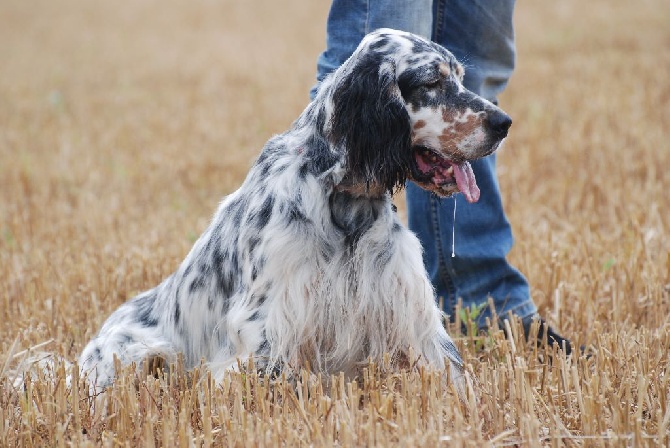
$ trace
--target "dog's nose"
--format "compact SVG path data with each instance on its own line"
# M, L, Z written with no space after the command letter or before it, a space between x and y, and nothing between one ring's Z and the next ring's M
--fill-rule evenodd
M488 119L488 123L489 127L492 132L497 138L502 139L506 137L509 129L512 123L512 119L506 114L502 112L496 111L489 115Z

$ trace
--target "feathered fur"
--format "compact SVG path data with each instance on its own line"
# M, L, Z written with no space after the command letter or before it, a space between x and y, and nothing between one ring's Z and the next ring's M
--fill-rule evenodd
M454 186L434 185L431 173L417 166L417 151L428 148L446 158L472 159L493 151L502 137L484 139L470 135L449 136L477 142L478 147L431 147L432 142L445 141L450 116L469 110L489 137L491 133L490 116L503 111L462 88L458 75L460 67L448 51L416 36L392 30L380 30L367 36L350 59L322 83L315 99L286 133L274 137L267 143L240 188L222 201L211 223L176 271L160 284L125 303L111 315L81 355L80 366L99 389L114 381L114 354L124 365L157 356L170 360L182 352L187 366L194 366L204 358L216 374L235 365L236 358L254 357L265 369L311 367L313 371L352 374L370 359L380 361L387 352L396 365L407 365L412 350L419 362L441 369L447 364L456 383L462 385L462 359L447 332L422 262L420 244L416 237L402 225L391 202L391 193L411 178L442 195L454 193ZM434 90L435 78L443 85Z

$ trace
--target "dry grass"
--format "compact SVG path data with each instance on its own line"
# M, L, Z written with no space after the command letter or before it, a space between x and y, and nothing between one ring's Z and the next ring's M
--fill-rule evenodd
M567 2L521 2L517 8L519 67L501 103L516 121L500 160L499 173L507 209L518 242L510 258L528 275L541 312L578 343L591 343L597 355L589 360L557 359L549 366L517 338L509 341L496 331L487 338L462 337L457 341L477 382L478 402L461 403L428 372L385 374L373 366L359 383L346 384L336 377L328 394L315 383L302 382L297 390L281 381L269 386L251 375L232 375L221 385L196 370L189 379L179 370L168 380L147 379L128 372L94 408L82 385L66 389L61 368L55 380L35 379L24 394L0 379L0 445L266 445L512 445L662 446L670 440L669 350L670 346L670 143L670 10L664 0ZM220 197L239 185L256 153L272 133L283 131L305 106L317 55L322 48L327 2L137 1L123 3L74 0L5 0L0 6L0 317L0 369L18 351L54 339L47 348L72 361L106 316L129 296L156 284L176 267L211 215Z

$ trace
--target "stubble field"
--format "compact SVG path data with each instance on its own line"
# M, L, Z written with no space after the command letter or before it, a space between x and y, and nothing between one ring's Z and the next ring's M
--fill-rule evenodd
M285 130L306 105L318 53L323 49L327 2L156 1L4 0L0 7L0 370L0 445L237 446L379 445L384 446L662 446L670 442L670 26L670 8L665 0L521 2L517 5L518 68L500 104L515 120L498 165L505 204L518 242L509 257L530 279L533 298L549 321L577 343L590 346L594 356L588 359L554 357L553 362L523 343L515 325L509 340L499 330L483 337L455 335L476 385L464 403L440 385L434 372L414 371L387 374L372 365L358 383L335 378L329 391L314 383L268 385L252 375L233 375L215 385L205 371L174 374L167 382L128 372L94 405L82 385L65 386L63 368L51 379L35 379L24 391L13 388L11 378L26 349L47 350L72 361L111 311L132 295L157 284L174 270L208 222L220 198L238 187L260 148L271 135Z

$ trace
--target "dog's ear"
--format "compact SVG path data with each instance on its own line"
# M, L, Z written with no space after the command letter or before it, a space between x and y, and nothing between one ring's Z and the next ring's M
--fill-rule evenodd
M347 174L355 181L382 186L389 191L403 186L410 169L411 151L411 133L409 116L396 81L395 65L392 61L384 60L380 53L362 53L348 62L353 65L333 87L333 109L330 125L330 136L331 142L346 151Z

